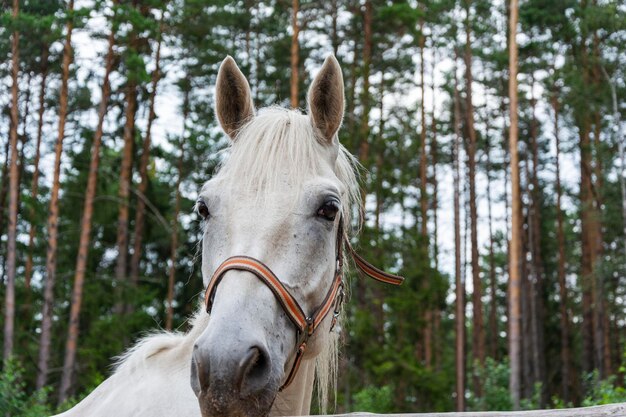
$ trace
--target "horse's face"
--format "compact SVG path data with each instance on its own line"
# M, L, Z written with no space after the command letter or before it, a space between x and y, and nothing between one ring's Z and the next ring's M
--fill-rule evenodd
M198 210L206 219L203 239L202 270L205 285L222 262L231 256L248 256L259 260L269 267L296 299L305 314L309 315L321 304L329 289L335 272L337 235L345 190L334 171L338 148L336 133L343 115L343 86L340 70L335 58L327 60L312 86L309 95L309 117L290 113L291 125L306 123L317 141L311 145L317 158L315 173L299 182L290 181L286 167L274 167L275 184L267 189L245 186L247 178L232 178L233 173L242 173L242 169L229 170L228 164L242 162L245 158L230 160L218 175L203 187L198 203ZM238 415L255 416L268 414L278 391L291 369L297 348L296 329L268 286L252 273L239 270L228 270L213 293L210 324L196 342L191 367L191 385L198 398L203 416ZM227 58L221 66L216 89L217 114L225 131L235 141L233 155L240 151L235 148L255 141L238 142L238 130L249 121L248 129L254 125L254 110L251 103L248 83L231 58ZM307 343L307 356L318 354L329 334L330 321L328 317ZM242 138L256 132L241 132ZM288 122L285 129L293 128Z

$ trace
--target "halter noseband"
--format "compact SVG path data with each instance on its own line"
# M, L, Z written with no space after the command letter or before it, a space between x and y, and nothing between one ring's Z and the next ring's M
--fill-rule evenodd
M280 392L293 381L299 367L306 348L308 339L320 325L333 308L331 331L337 320L344 297L344 285L342 277L343 261L342 251L344 242L348 251L353 258L358 268L373 279L393 285L400 285L405 278L384 272L370 264L355 252L344 233L343 226L343 218L340 218L338 228L336 243L336 266L332 284L321 304L317 307L311 315L307 316L295 298L267 265L254 258L246 256L234 256L227 259L216 269L210 280L205 293L205 304L207 313L211 312L216 289L226 273L231 270L247 271L259 278L272 292L288 317L296 327L296 356L291 370L286 380L279 390Z

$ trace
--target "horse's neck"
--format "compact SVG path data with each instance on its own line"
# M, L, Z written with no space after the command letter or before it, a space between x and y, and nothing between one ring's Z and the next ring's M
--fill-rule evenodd
M303 361L292 383L283 391L278 394L273 405L270 415L275 416L291 416L308 415L310 411L313 387L315 368L315 358L302 360Z

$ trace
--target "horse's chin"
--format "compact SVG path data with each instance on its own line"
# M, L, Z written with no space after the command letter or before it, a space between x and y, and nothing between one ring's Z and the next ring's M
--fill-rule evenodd
M240 398L237 392L225 392L221 389L216 391L202 392L198 397L202 417L265 417L269 415L275 398L277 393L265 392L245 398Z

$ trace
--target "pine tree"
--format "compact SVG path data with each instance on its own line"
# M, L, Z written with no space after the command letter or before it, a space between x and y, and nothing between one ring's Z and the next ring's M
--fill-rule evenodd
M565 402L570 401L570 388L572 377L570 370L570 340L569 333L570 321L568 311L568 290L566 284L566 259L563 211L561 202L562 194L560 167L560 147L559 104L557 93L555 92L552 99L552 105L554 113L554 132L556 143L556 156L555 177L557 221L558 265L557 269L559 290L560 306L561 361L562 397Z
M72 47L71 40L74 23L73 22L74 0L70 0L67 9L66 34L63 55L59 112L58 133L55 148L55 162L48 221L48 245L46 255L46 276L43 307L37 381L37 388L39 389L46 385L48 370L52 332L52 313L54 301L54 288L56 276L59 208L58 204L60 181L61 160L63 149L63 141L65 137L65 126L67 117L68 101L68 83L70 70L69 68L72 61Z
M299 5L299 0L292 0L292 36L290 54L290 66L291 70L290 85L290 103L292 108L299 108L299 56L300 52L299 43L300 24L298 19Z
M455 305L455 325L456 353L455 358L456 394L456 410L460 412L465 411L465 365L466 361L465 344L465 284L464 277L462 273L461 254L462 247L460 224L460 143L461 139L460 122L461 116L459 90L457 85L456 64L456 55L455 57L453 107L454 141L453 150L454 154L453 165L454 189L454 224L455 258L455 292L456 296Z
M426 133L427 127L425 105L425 78L424 74L425 70L424 51L426 43L426 39L424 33L424 21L422 17L420 24L420 38L419 42L420 56L420 95L421 99L420 112L420 151L419 170L421 227L420 229L422 237L426 246L425 251L428 254L428 209L427 180L427 150L426 146L427 138ZM432 340L433 336L432 325L432 313L431 309L427 307L424 313L424 320L425 324L424 333L424 361L427 368L431 367L432 361ZM428 291L428 281L425 281L425 291Z
M181 201L181 192L180 187L183 176L183 168L185 157L185 144L186 126L189 113L189 87L186 85L185 98L183 102L183 130L180 137L180 154L178 158L177 171L177 176L175 188L175 197L174 212L172 220L171 236L170 262L168 275L167 308L165 326L166 330L171 330L173 321L173 311L174 291L178 244L178 219L180 211Z
M6 363L13 354L15 311L16 245L17 233L19 183L18 172L18 150L17 146L18 136L18 83L19 61L19 32L17 28L19 9L19 0L13 0L12 16L15 27L12 34L11 47L11 76L12 80L11 99L10 147L11 153L10 165L9 210L7 253L7 270L5 302L4 343L3 358Z
M520 257L521 253L521 235L522 227L521 223L519 157L518 156L518 112L517 70L518 66L517 55L517 38L518 4L517 0L510 0L509 34L509 107L510 117L509 142L511 181L512 221L509 260L510 269L509 277L509 357L511 368L509 386L513 406L516 410L520 408L521 391L520 322L520 295L521 281L520 272L522 260Z
M116 23L114 14L111 31L108 37L108 48L105 60L105 74L102 82L101 97L98 112L98 121L91 149L91 158L81 224L81 228L71 301L71 305L62 376L58 400L60 405L67 399L72 381L79 335L79 319L83 295L84 280L86 275L87 263L91 241L91 234L94 202L100 159L100 149L102 141L104 119L106 115L111 91L110 78L114 63L114 51ZM117 8L117 1L114 0L113 7Z
M49 47L47 43L43 43L41 55L41 77L39 95L38 124L37 129L37 136L35 150L34 168L31 189L31 196L37 196L39 189L39 170L40 154L45 107L46 82L48 75L48 65ZM30 289L33 264L33 250L35 234L35 224L36 220L35 215L35 206L33 205L30 210L29 217L30 221L29 228L28 252L25 269L25 285L27 289Z
M479 365L484 366L486 354L485 345L485 334L483 320L482 293L482 283L480 277L478 238L476 180L476 159L477 139L474 124L474 110L472 92L473 77L472 72L472 57L470 15L469 2L466 2L465 41L464 58L465 64L466 106L465 110L467 130L469 139L467 146L470 218L471 224L471 260L473 291L472 295L473 327L473 335L472 350L475 361L478 361ZM481 382L475 379L476 395L482 396Z
M143 251L142 244L143 246L146 208L146 193L148 189L148 165L150 161L150 152L152 141L152 127L156 118L155 104L156 100L158 83L162 76L161 71L161 50L164 27L164 18L165 10L162 9L157 37L157 45L155 55L155 66L151 78L151 87L149 99L148 121L142 147L142 151L139 168L140 180L137 191L138 195L134 226L133 251L130 266L130 273L131 281L134 286L138 285L140 263Z
M145 15L149 10L147 6L141 5L137 0L133 0L129 7L128 13L132 29L130 30L125 60L127 74L127 78L124 90L125 101L123 137L124 143L120 168L118 197L119 201L119 209L118 213L116 246L118 251L115 270L115 276L119 286L118 297L124 298L124 289L127 285L130 203L130 194L132 183L132 175L135 135L135 122L138 105L139 88L145 71L144 64L140 54L142 41L139 36ZM127 308L121 299L115 307L116 312L121 313Z

